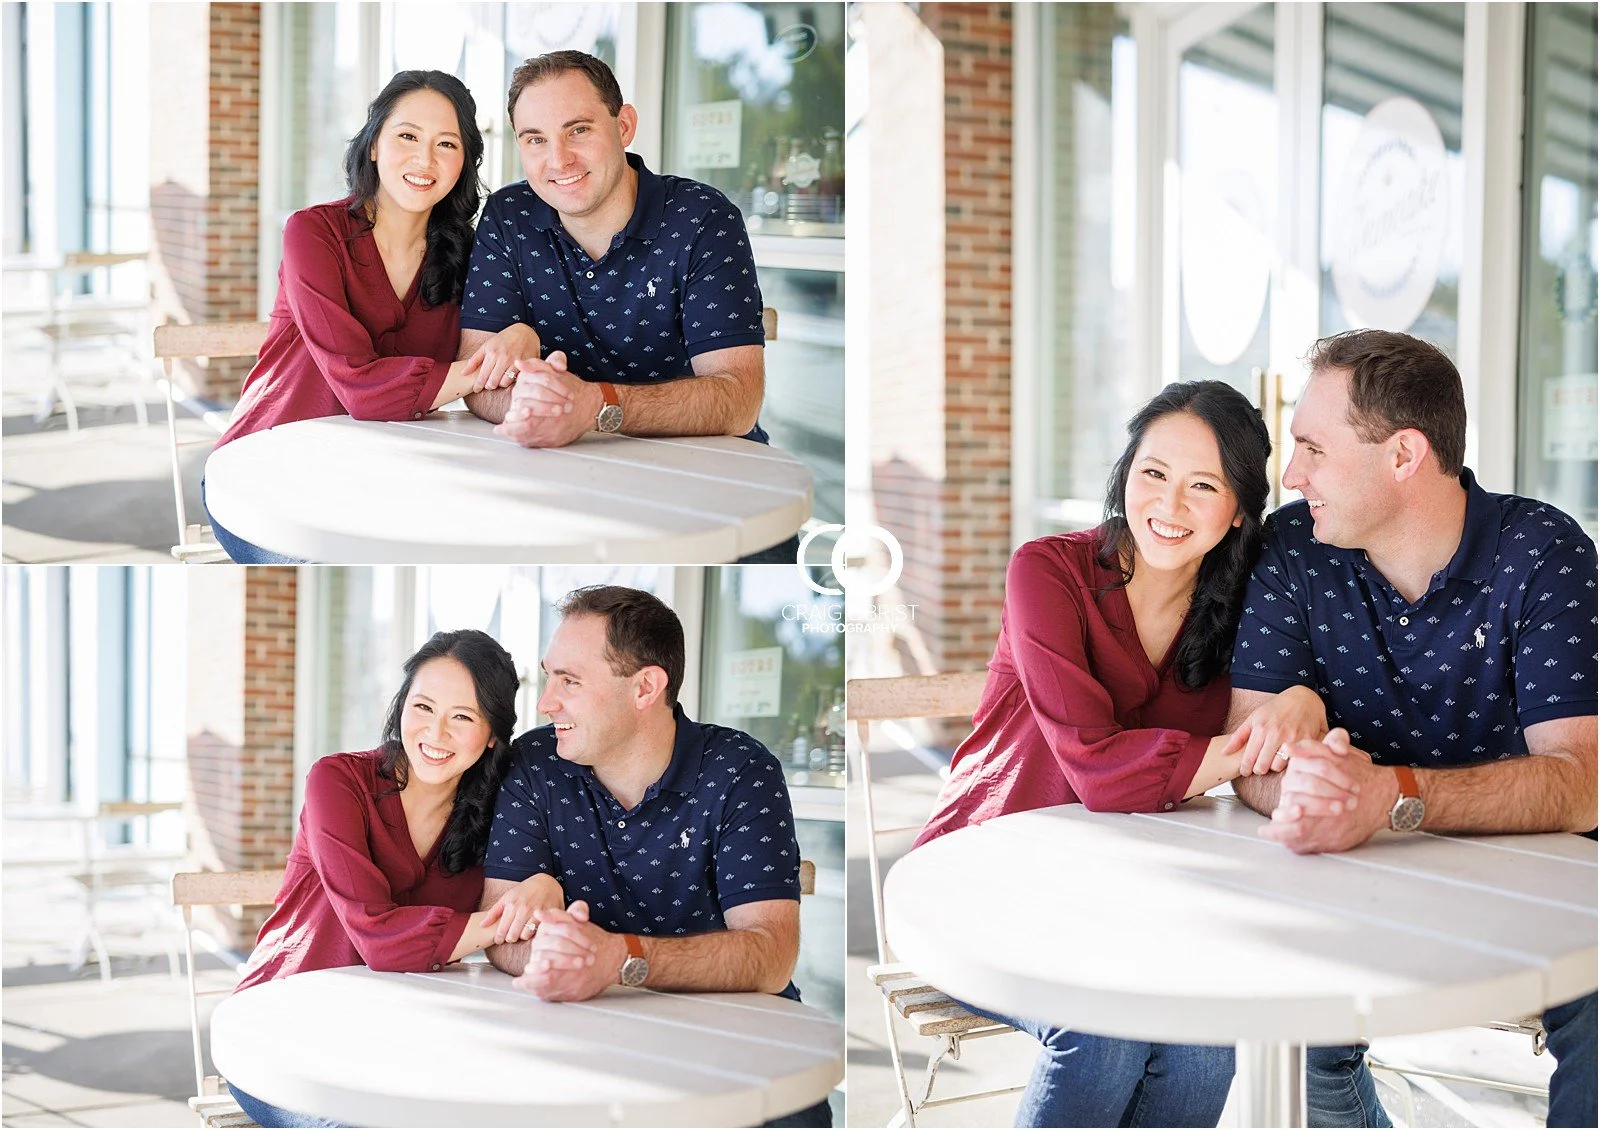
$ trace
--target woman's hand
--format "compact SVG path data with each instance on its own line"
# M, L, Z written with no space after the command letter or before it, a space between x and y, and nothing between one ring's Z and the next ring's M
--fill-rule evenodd
M1224 748L1224 753L1240 752L1238 776L1262 775L1281 770L1288 764L1287 744L1306 739L1321 740L1328 732L1326 710L1319 696L1308 688L1297 685L1275 695L1251 713L1235 731Z
M484 342L468 360L481 360L475 391L511 387L516 383L517 374L516 361L523 359L539 359L541 345L538 333L528 326L520 323L513 323Z
M526 941L536 930L535 911L542 909L564 909L565 903L564 894L558 882L549 875L539 874L530 877L504 893L486 913L485 925L494 925L493 945Z

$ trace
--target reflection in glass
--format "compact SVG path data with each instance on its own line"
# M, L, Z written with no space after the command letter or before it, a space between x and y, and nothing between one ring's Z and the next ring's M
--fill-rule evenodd
M811 593L796 569L785 566L722 568L708 574L707 621L702 660L702 720L733 726L762 741L784 764L790 785L843 788L845 768L843 706L843 634L832 630L844 613L841 599Z
M1464 4L1326 4L1322 166L1321 264L1322 280L1320 332L1325 335L1353 328L1352 313L1365 325L1409 332L1456 354L1464 173L1460 154L1464 44ZM1369 116L1392 126L1397 114L1402 120L1388 141L1374 140ZM1418 130L1403 119L1424 114L1426 128ZM1433 147L1442 143L1442 172Z
M1596 530L1597 410L1597 238L1597 18L1594 4L1530 5L1523 247L1518 491L1552 502L1581 521L1593 536Z
M1139 380L1129 373L1131 298L1134 269L1134 221L1135 53L1133 43L1113 4L1042 5L1040 52L1043 115L1041 143L1041 288L1037 300L1043 334L1038 430L1040 504L1034 532L1056 528L1051 499L1100 500L1109 468L1121 446L1123 424L1133 409Z
M1277 206L1277 103L1274 91L1274 4L1263 4L1185 51L1178 71L1178 159L1181 173L1179 255L1180 325L1179 379L1223 379L1253 398L1258 394L1252 370L1269 364L1270 287Z
M844 273L760 267L757 275L765 304L779 311L778 337L765 348L765 398L759 418L774 445L801 458L813 472L814 517L823 522L843 522L844 472Z
M669 13L669 85L665 131L668 170L715 185L741 209L751 230L769 234L843 236L844 207L844 5L797 3L697 3L672 7Z

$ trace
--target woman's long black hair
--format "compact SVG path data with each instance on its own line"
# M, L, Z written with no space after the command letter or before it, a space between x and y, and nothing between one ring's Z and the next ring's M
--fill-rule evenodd
M490 635L473 629L437 633L404 663L404 680L392 703L383 734L383 756L378 769L379 777L396 782L396 793L407 786L410 764L401 737L404 708L416 673L428 660L450 656L465 666L474 683L479 711L490 725L493 740L481 758L461 775L443 835L441 858L446 873L453 875L482 862L488 839L498 791L509 766L511 741L516 722L516 698L519 682L511 655Z
M463 293L481 195L479 170L485 145L476 121L475 101L463 83L453 75L438 70L408 70L397 73L370 104L365 125L350 141L343 161L349 190L353 197L349 213L369 223L379 186L378 170L371 154L383 127L402 97L416 90L433 90L452 102L464 151L464 161L459 179L447 196L432 208L427 227L425 256L421 271L420 292L426 306L435 307L460 300Z
M1171 383L1132 417L1127 426L1129 439L1108 480L1101 539L1095 552L1098 563L1121 574L1121 586L1133 579L1133 536L1124 513L1127 484L1134 458L1148 428L1159 418L1184 411L1207 423L1217 441L1224 475L1237 499L1241 525L1230 530L1202 559L1187 617L1179 637L1175 661L1178 680L1187 689L1198 690L1229 666L1247 580L1259 554L1266 522L1264 511L1270 488L1266 467L1272 440L1258 410L1240 392L1222 381Z

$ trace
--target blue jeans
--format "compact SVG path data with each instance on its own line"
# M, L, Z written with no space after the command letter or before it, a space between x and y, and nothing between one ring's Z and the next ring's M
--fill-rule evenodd
M799 550L799 535L797 534L790 538L766 549L740 558L734 563L738 564L784 564L793 565L797 562Z
M244 564L304 564L304 560L277 553L261 548L230 533L215 520L207 509L207 518L218 543L235 563ZM202 506L205 506L205 481L202 476L201 485Z
M1550 1051L1557 1065L1550 1084L1550 1099L1546 1125L1550 1127L1592 1127L1596 1125L1597 1024L1596 995L1592 994L1547 1010L1543 1016ZM1360 1047L1307 1048L1307 1080L1308 1122L1311 1127L1387 1127L1391 1124L1382 1108Z
M763 1122L762 1127L799 1128L829 1128L833 1126L831 1109L828 1100L824 1100L812 1106L774 1120Z
M283 1109L260 1100L229 1083L228 1089L243 1110L260 1127L339 1127L345 1124Z
M1215 1127L1224 1108L1234 1073L1234 1047L1153 1043L1084 1034L1025 1020L1003 1017L966 1005L969 1009L1032 1034L1043 1046L1021 1097L1015 1118L1016 1127Z

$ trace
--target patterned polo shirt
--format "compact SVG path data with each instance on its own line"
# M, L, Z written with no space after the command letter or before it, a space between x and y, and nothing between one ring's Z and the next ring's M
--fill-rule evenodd
M1469 470L1460 477L1468 493L1463 536L1454 556L1418 601L1408 603L1368 561L1364 552L1325 545L1314 539L1307 503L1283 506L1248 586L1232 663L1232 686L1275 693L1295 684L1311 687L1324 699L1331 725L1347 727L1354 743L1380 763L1450 768L1528 753L1522 730L1541 721L1596 714L1597 569L1595 545L1571 517L1544 502L1483 491Z
M485 876L519 882L538 872L560 880L568 900L584 899L591 907L591 920L608 931L655 935L685 935L725 929L725 911L747 903L776 899L799 901L799 850L786 782L778 759L758 741L735 729L691 721L675 706L676 738L669 766L633 809L625 809L588 768L565 761L556 754L553 726L544 726L521 735L513 744L512 763L499 795L485 861Z
M542 352L565 351L570 372L584 379L636 385L692 376L691 358L716 349L764 344L761 294L744 221L738 209L717 189L690 179L652 173L634 153L626 158L639 177L634 213L602 257L593 260L563 227L558 213L521 180L490 195L477 229L461 311L461 328L497 332L516 322L532 326L540 334ZM758 425L746 438L766 443L767 435Z

